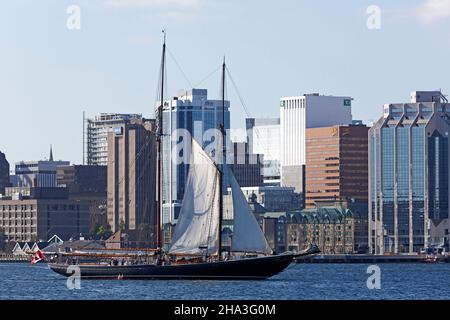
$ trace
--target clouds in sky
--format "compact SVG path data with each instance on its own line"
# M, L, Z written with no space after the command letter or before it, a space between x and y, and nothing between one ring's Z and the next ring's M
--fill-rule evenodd
M414 15L421 23L429 25L432 24L443 21L443 20L450 19L450 0L425 0L422 4L418 5L414 10Z
M165 21L170 21L182 23L196 21L197 16L191 12L186 11L185 9L196 9L202 5L205 0L101 0L105 5L118 8L133 7L161 7L162 11L152 14L152 19L155 18ZM150 42L147 40L139 39L135 38L130 42L137 43Z
M145 6L164 5L168 5L188 7L197 6L201 3L202 0L104 0L105 4L117 7L138 6Z

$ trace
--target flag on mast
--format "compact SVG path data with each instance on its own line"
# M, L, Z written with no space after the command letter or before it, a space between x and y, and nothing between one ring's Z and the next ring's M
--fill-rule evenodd
M41 261L44 261L44 257L45 258L43 253L39 250L32 256L31 263L32 265L36 264Z

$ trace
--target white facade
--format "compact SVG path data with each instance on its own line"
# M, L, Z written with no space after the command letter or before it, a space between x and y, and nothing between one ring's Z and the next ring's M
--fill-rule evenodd
M249 144L251 147L250 151L254 154L264 154L264 167L263 171L264 179L264 183L270 185L279 185L280 181L280 118L250 118L246 120L246 126Z
M325 127L337 125L347 125L352 123L351 102L353 99L347 96L324 96L317 94L307 94L302 96L286 97L280 99L280 139L281 147L280 156L282 172L282 185L287 186L293 186L286 184L285 178L283 178L283 167L291 167L295 169L294 172L299 171L301 166L305 165L306 161L306 147L305 143L306 139L306 129L310 128ZM291 177L293 171L289 170L289 174ZM296 183L297 191L301 191Z
M85 158L87 165L97 165L108 166L108 154L107 137L109 132L113 132L116 128L121 127L133 120L138 120L142 119L142 115L138 114L127 114L103 113L98 115L93 119L86 119L86 132L87 148Z

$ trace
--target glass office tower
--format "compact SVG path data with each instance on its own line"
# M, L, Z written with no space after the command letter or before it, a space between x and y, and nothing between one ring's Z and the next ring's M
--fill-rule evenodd
M416 253L429 246L448 246L449 228L449 214L448 191L449 177L448 173L449 163L448 137L450 130L450 106L441 92L413 92L411 103L384 105L384 115L369 132L369 245L373 253L379 254L390 253Z
M189 165L185 164L178 164L173 161L175 156L181 156L172 153L177 144L181 143L183 139L179 134L180 130L186 130L194 139L205 147L211 142L212 138L204 134L211 129L219 129L222 122L222 100L208 100L206 89L192 89L190 90L182 90L170 101L165 102L163 114L163 186L162 190L163 202L163 215L162 224L173 223L178 217L179 212L184 195L184 191L189 169ZM225 130L230 129L230 114L229 109L230 105L230 101L225 101Z

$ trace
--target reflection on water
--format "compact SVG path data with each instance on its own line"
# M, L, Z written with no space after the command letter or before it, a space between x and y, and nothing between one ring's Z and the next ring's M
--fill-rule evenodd
M54 273L43 264L35 266L20 264L0 264L0 299L107 299L124 300L128 299L147 300L160 299L164 300L177 299L192 299L197 300L220 299L240 300L253 299L305 300L314 299L326 300L353 299L450 299L450 264L380 264L381 272L381 290L368 290L367 285L367 271L368 265L358 264L314 264L294 265L280 275L266 281L154 281L81 281L81 290L68 290L66 284L66 279Z

